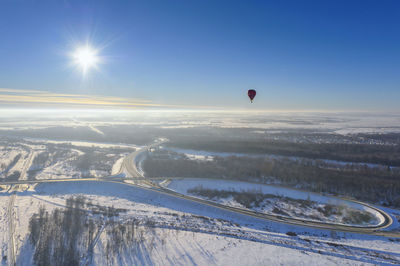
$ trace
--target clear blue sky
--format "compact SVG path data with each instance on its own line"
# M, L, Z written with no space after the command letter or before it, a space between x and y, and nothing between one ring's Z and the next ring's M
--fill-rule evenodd
M244 108L252 109L353 110L400 110L400 1L350 1L220 1L216 0L148 1L10 1L0 0L0 88L47 91L56 94L74 94L97 95L144 99L156 104L198 106L219 106L227 109ZM93 46L102 48L100 53L104 60L98 71L91 71L86 78L69 66L71 60L68 55L77 43L83 43L89 39ZM254 104L250 105L245 95L248 88L256 88L258 93Z

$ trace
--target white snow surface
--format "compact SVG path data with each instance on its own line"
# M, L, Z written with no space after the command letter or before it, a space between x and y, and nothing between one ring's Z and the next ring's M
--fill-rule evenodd
M125 157L123 156L117 160L114 164L112 168L111 174L114 175L118 174L121 170L122 164Z
M381 224L385 221L384 217L379 213L373 209L357 203L335 197L327 196L305 191L278 186L228 180L209 179L203 178L186 178L182 179L172 179L170 183L168 183L168 188L183 194L189 194L187 190L201 186L202 188L240 192L245 191L253 191L260 192L264 194L270 194L287 197L295 199L309 200L325 204L347 206L353 209L369 212L377 218L377 224ZM231 198L221 199L221 203L237 207L244 207L239 205Z
M134 144L116 143L107 143L99 142L83 141L79 141L59 140L49 140L45 139L29 138L24 138L32 142L44 143L63 144L69 144L73 146L80 147L89 147L110 148L130 148L135 149L142 146L132 145Z
M17 256L17 265L32 265L32 249L28 240L28 226L30 217L38 211L39 206L44 205L48 211L65 206L65 199L71 196L83 195L98 204L128 209L120 218L121 220L133 217L140 219L154 219L156 223L156 237L152 244L144 244L136 254L122 253L117 261L122 265L293 265L355 265L396 264L400 263L400 242L392 242L383 237L326 231L265 221L233 213L140 188L108 182L67 182L40 184L32 191L17 192L14 207L17 211L15 219L15 237ZM0 243L3 253L8 249L8 224L7 210L10 193L0 193ZM95 247L94 265L104 265L103 245L99 244ZM298 236L292 237L285 234L289 231L296 232ZM209 220L200 217L210 217Z
M264 132L282 132L294 129L323 130L346 135L352 133L376 133L399 132L400 114L396 112L326 112L276 111L260 110L256 111L242 110L238 111L226 110L180 110L163 111L157 110L114 111L110 112L101 111L85 114L80 111L74 112L58 113L51 110L5 110L0 113L0 128L5 130L20 129L36 129L57 126L61 123L65 126L85 126L89 125L97 128L102 126L119 125L139 125L158 126L164 128L186 128L208 126L226 128L254 128L257 134ZM26 119L27 113L30 119ZM80 118L79 120L70 117Z

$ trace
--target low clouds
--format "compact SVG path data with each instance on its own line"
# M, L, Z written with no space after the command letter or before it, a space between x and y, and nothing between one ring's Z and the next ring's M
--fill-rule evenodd
M129 108L127 109L136 108L146 108L157 107L161 108L166 107L177 108L185 106L157 104L147 100L128 98L103 96L76 94L68 94L58 93L36 90L21 90L5 88L0 88L0 105L7 106L30 107L58 107L69 108L73 107L86 108Z

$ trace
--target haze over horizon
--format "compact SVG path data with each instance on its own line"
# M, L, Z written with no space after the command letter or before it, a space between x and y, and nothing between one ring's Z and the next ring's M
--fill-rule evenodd
M0 1L0 108L37 108L168 109L262 110L347 111L399 111L400 83L400 2L396 1L200 1L135 1L123 3L111 1ZM245 92L253 87L258 91L254 103L250 104Z

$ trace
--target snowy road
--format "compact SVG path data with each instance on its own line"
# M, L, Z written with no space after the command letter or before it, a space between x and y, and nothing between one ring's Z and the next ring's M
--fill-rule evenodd
M22 180L10 182L0 182L0 185L31 184L38 183L61 182L91 181L96 182L112 182L143 189L149 190L198 203L220 209L260 219L293 225L322 229L376 235L391 237L400 237L400 234L382 231L378 231L390 226L393 222L391 216L384 211L368 204L361 202L354 202L374 210L384 217L384 221L378 225L364 226L358 226L329 223L317 221L311 221L302 219L287 217L283 217L279 215L262 213L256 212L251 210L228 206L218 203L182 194L159 185L152 180L163 180L166 178L145 178L139 169L137 169L137 157L141 156L151 148L155 147L165 142L166 140L161 139L154 143L136 151L127 156L124 160L121 168L120 173L125 173L129 178L122 178L117 175L100 178L59 179L39 180ZM125 181L133 181L133 183L128 183Z
M166 142L166 140L161 140L154 143L132 153L126 157L123 163L123 167L128 175L138 181L137 184L127 184L130 185L137 186L173 196L218 208L258 218L277 222L322 229L337 230L347 232L354 232L359 233L400 237L399 235L380 231L381 232L376 231L382 229L389 227L393 222L391 216L382 210L365 203L356 201L351 202L359 204L377 211L385 219L381 224L374 226L359 226L345 225L313 221L295 218L285 217L278 215L261 213L245 209L225 205L191 196L185 195L161 186L150 180L154 179L144 177L141 171L137 169L137 158L143 153L154 147ZM120 182L118 179L113 182ZM141 186L142 183L145 186Z
M21 184L49 183L72 182L85 182L89 181L96 182L112 182L154 191L160 193L183 199L188 200L221 209L265 220L294 225L310 227L315 228L357 233L376 235L391 237L400 237L399 234L392 233L378 230L386 228L392 224L392 219L389 214L379 209L362 202L357 202L357 203L373 209L380 213L385 218L384 222L377 226L362 226L340 225L314 221L309 221L301 219L284 217L277 215L266 214L240 208L228 206L214 202L202 199L181 194L176 192L159 186L155 187L148 186L155 183L150 180L162 180L159 178L152 178L148 179L144 178L136 178L137 184L127 183L125 178L106 177L104 178L91 178L69 179L60 179L38 180L25 181L7 182L0 182L0 185ZM140 184L140 182L145 182L144 184Z

